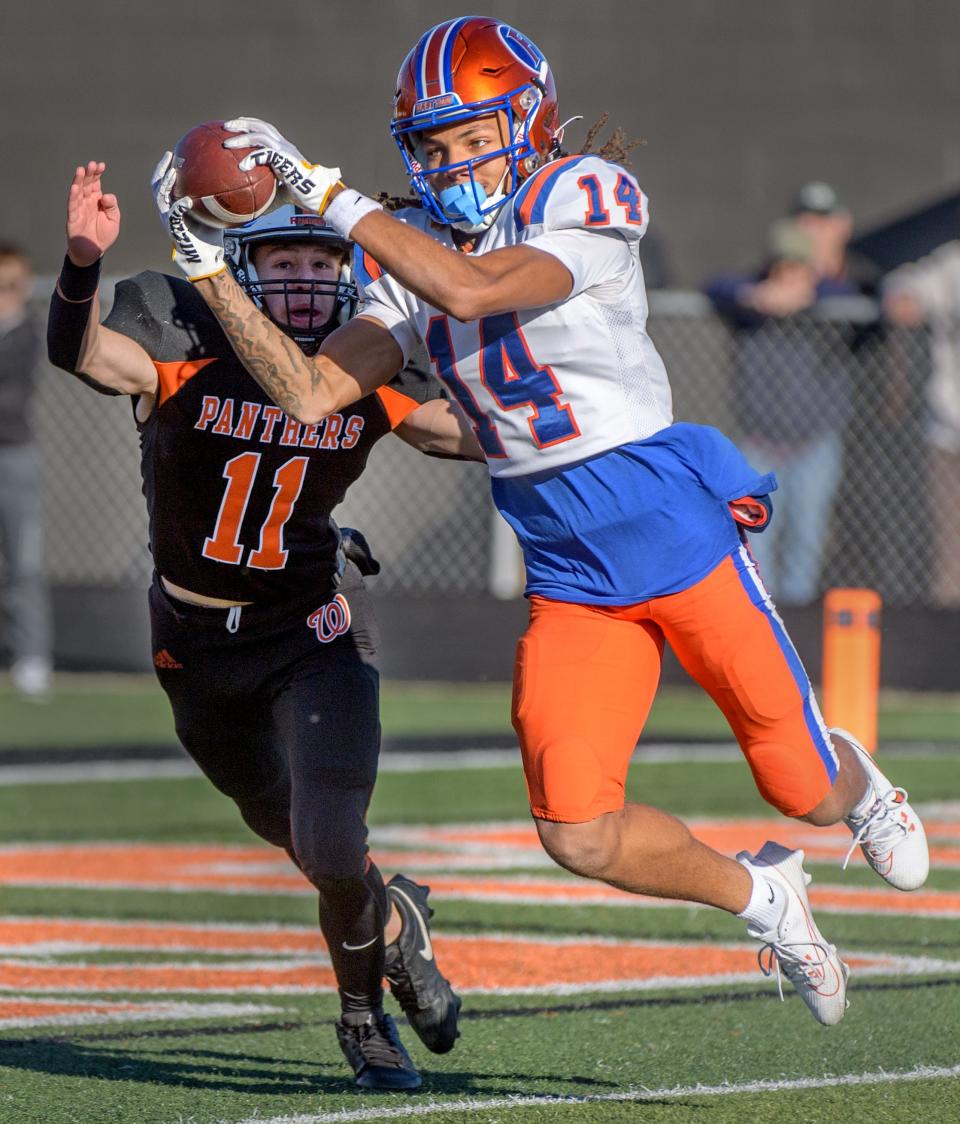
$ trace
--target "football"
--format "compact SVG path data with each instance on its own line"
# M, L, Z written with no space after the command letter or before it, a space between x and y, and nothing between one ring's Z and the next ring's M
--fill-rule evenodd
M174 165L177 175L172 194L175 200L189 195L194 202L192 213L200 221L215 227L239 226L252 221L267 211L273 203L278 182L269 167L255 166L249 171L241 171L239 161L252 150L247 148L226 149L222 143L232 135L223 128L223 122L213 121L195 126L179 140L174 150Z

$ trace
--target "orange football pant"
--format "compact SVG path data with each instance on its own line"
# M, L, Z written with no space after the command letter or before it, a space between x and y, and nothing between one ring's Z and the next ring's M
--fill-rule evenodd
M687 672L707 691L725 715L746 758L762 796L785 815L797 817L810 812L828 793L837 774L838 762L806 674L744 546L688 590L628 606L583 605L531 596L529 627L518 643L514 682L513 723L519 737L531 809L535 817L560 822L585 822L623 807L627 768L658 687L665 639Z

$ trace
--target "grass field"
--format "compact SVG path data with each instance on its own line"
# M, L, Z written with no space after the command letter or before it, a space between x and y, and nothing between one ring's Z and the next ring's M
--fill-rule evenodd
M123 745L144 747L173 744L175 738L169 706L153 676L58 674L55 694L42 706L19 698L0 678L0 751L16 748L77 749ZM412 682L387 682L382 687L382 716L386 737L427 737L441 735L509 735L510 684L501 683L444 684ZM880 698L879 733L881 741L944 742L960 749L960 695L883 691ZM660 690L645 731L646 738L681 738L730 739L728 726L712 702L697 688L670 687Z
M911 896L887 889L858 857L844 873L844 831L818 830L773 817L755 794L746 765L723 754L691 754L681 748L632 767L630 791L685 815L700 836L729 854L771 838L805 848L813 878L811 898L823 931L851 964L850 1008L843 1024L819 1027L791 991L780 1003L775 983L759 974L755 946L726 913L626 897L601 885L572 879L545 860L530 825L518 766L384 771L371 809L372 848L384 872L404 871L432 885L438 958L464 996L463 1039L449 1056L430 1056L401 1020L405 1040L424 1074L424 1088L416 1097L362 1094L349 1081L330 1026L336 1013L330 968L316 931L312 892L280 852L259 845L226 800L196 776L0 783L0 1121L2 1124L211 1124L405 1119L455 1121L956 1121L960 1102L960 754L953 700L927 701L921 747L882 760L924 809L935 864L925 889ZM470 698L423 685L389 691L384 723L409 735L503 731L503 687L489 686ZM126 689L125 741L132 746L164 741L163 727L144 719L145 684L104 685L82 720L73 701L89 692L79 681L46 707L27 708L45 728L35 747L103 744L91 736ZM664 710L661 736L708 736L682 695L670 701L687 726ZM0 721L6 747L24 746L25 738ZM0 716L18 708L9 697L0 697Z

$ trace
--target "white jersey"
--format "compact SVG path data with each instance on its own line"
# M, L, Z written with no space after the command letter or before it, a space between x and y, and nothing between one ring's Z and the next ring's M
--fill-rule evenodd
M549 163L528 179L512 201L504 206L474 252L481 255L509 245L526 244L560 259L573 277L573 290L564 301L540 308L491 316L464 323L444 314L403 288L364 253L357 252L357 273L363 289L360 313L375 318L391 331L407 359L423 340L438 375L473 424L494 477L522 476L564 466L651 436L672 423L671 393L663 362L646 332L647 302L637 247L648 223L647 202L631 174L595 155L566 157ZM411 208L396 216L453 249L451 230L433 223L425 211Z

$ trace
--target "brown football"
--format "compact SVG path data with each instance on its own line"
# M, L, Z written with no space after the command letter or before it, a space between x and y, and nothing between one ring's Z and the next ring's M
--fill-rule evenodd
M177 175L172 194L175 200L189 195L194 201L192 214L208 225L219 227L239 226L252 221L267 211L273 202L278 182L269 167L255 166L249 171L241 171L239 161L252 150L247 148L229 149L223 147L223 141L233 135L225 130L221 121L212 121L194 127L179 140L174 150L174 165Z

